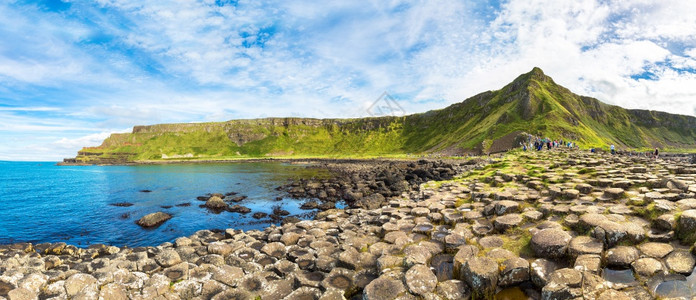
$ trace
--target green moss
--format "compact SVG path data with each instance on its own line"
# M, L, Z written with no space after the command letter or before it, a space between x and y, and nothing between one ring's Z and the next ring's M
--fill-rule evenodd
M530 242L532 237L530 232L526 230L520 228L516 228L510 232L506 233L506 235L501 237L504 242L502 248L512 252L521 257L533 257L534 253L530 246Z

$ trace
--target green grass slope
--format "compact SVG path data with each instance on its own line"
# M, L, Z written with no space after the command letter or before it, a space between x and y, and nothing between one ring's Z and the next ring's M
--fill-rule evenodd
M539 69L535 67L531 72L523 74L500 90L485 92L443 109L400 117L386 117L351 119L274 118L208 123L168 124L134 127L132 134L114 134L105 140L101 146L83 148L75 160L81 163L119 163L150 160L225 159L271 157L364 157L432 153L457 154L505 150L513 145L512 138L522 132L547 137L571 140L585 147L606 147L612 143L621 148L640 149L659 147L671 150L691 150L696 148L696 118L653 111L629 110L606 104L592 98L580 96L557 84Z

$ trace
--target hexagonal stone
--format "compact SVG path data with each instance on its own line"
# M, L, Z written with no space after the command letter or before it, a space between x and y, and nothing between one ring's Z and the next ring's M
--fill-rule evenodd
M582 227L585 230L589 230L597 226L603 222L607 220L606 216L601 214L593 213L587 213L580 216L578 225Z
M593 188L591 185L582 183L583 184L580 184L576 185L575 189L579 191L581 193L586 195L591 193L593 189Z
M607 250L605 257L606 262L610 266L623 267L627 267L631 265L635 260L639 258L639 253L637 249L633 247L625 246L620 246Z
M683 212L679 218L678 222L679 226L679 232L683 232L689 234L693 234L694 231L696 231L696 209L692 209L694 210L687 210Z
M465 262L461 270L460 279L466 282L472 288L472 292L474 297L484 298L488 299L493 297L498 282L499 276L498 264L495 260L485 257L473 257Z
M508 230L513 229L517 227L522 223L523 219L521 215L515 213L511 213L501 216L497 217L494 221L494 226L497 231L502 233Z
M656 275L664 272L663 265L659 260L653 258L647 257L643 257L645 258L640 258L633 262L631 266L635 273L640 276L646 278L650 278Z
M550 260L541 258L543 259L537 259L530 264L530 276L533 283L539 288L544 287L547 283L550 275L558 268L557 264Z
M434 273L427 266L418 264L412 267L406 272L405 277L405 281L408 288L411 293L419 295L424 295L433 291L437 284L438 280Z
M436 290L436 294L440 296L443 300L449 300L470 299L470 292L468 286L463 282L459 280L449 280L438 283Z
M586 254L602 254L604 247L603 243L591 237L585 236L577 236L570 241L569 248L569 253L574 256Z
M503 261L502 265L505 268L501 271L500 275L499 286L511 286L520 284L529 280L530 276L530 271L529 267L530 265L528 261L519 257L514 257Z
M155 261L160 265L165 268L181 263L182 261L179 255L176 251L172 250L164 250L159 254L155 257Z
M519 212L519 203L514 201L508 200L503 200L501 201L497 201L495 204L494 208L496 215L500 216L503 215L510 213L514 213Z
M663 214L653 221L655 227L659 229L668 231L675 230L677 224L675 215L671 214Z
M696 264L696 260L692 254L686 251L678 250L680 251L674 251L666 256L665 262L670 271L683 274L691 274Z
M563 191L563 197L567 199L575 199L579 198L580 192L579 190L573 189L568 189Z
M650 242L638 245L637 247L643 254L654 258L661 259L673 251L675 249L670 244L664 243Z
M609 199L613 200L617 200L622 198L626 195L624 189L620 188L608 188L604 190L603 197Z
M560 229L548 228L540 231L533 235L531 241L531 247L538 257L547 258L559 258L564 257L567 253L568 247L571 237L568 233Z
M566 269L561 269L554 272L550 275L548 283L542 288L542 299L572 299L583 294L580 288L583 277L580 271L574 269L564 268Z
M430 212L431 211L427 208L422 207L418 207L411 210L411 214L416 217L425 216L427 216Z
M602 260L600 255L594 254L586 254L582 255L579 255L576 260L573 268L580 271L585 272L585 271L593 273L598 274L601 268L601 264Z
M385 275L383 275L368 284L363 291L363 300L385 300L396 299L401 293L406 292L406 288L402 282L402 281L391 278Z

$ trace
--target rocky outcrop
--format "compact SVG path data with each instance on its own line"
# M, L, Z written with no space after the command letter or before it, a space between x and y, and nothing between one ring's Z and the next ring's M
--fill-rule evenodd
M139 225L146 228L150 228L158 226L162 224L168 220L172 218L173 217L169 214L162 212L156 212L144 216L136 222Z

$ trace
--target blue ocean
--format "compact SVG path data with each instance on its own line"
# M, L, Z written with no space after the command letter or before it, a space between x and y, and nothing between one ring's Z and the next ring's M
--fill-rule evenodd
M54 163L40 162L0 162L0 244L23 242L41 243L46 242L63 242L84 247L96 243L118 246L153 246L172 241L177 237L190 235L201 229L261 229L269 225L252 218L251 214L255 212L271 213L273 206L280 205L292 215L303 216L309 211L299 209L303 201L284 197L284 193L274 189L294 178L319 176L318 171L291 164L273 162L260 163L191 164L127 166L58 166ZM238 204L248 207L253 211L246 215L224 211L218 214L200 207L204 202L195 198L209 193L234 193L249 197ZM155 229L143 229L134 223L145 214L161 211L174 215L172 219ZM131 207L121 207L112 205L124 202L133 203Z

